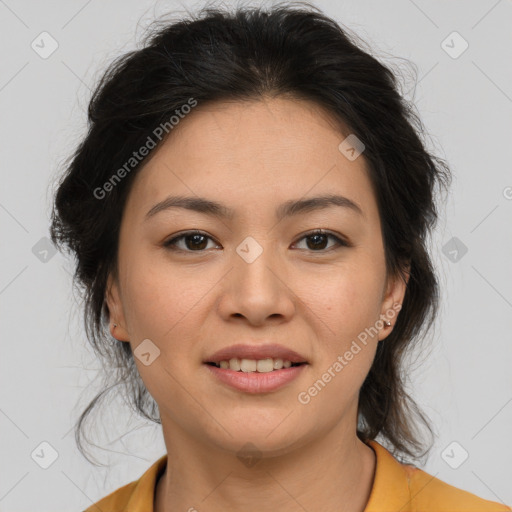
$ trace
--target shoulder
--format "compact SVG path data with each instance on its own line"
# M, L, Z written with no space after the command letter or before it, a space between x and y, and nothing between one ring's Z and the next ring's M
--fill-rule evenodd
M479 497L474 494L451 485L429 474L422 470L411 465L402 465L409 483L411 498L412 510L430 510L440 512L511 512L512 509L506 505L494 501L490 501Z
M123 510L127 505L129 500L132 495L138 481L133 481L112 492L82 512L98 512L99 509L103 512L117 512Z
M368 504L364 512L507 512L512 512L511 508L504 504L483 499L469 492L453 486L410 464L401 463L383 446L374 440L366 442L373 449L376 455L376 464L374 480Z
M143 512L153 509L154 497L155 490L158 479L165 469L167 461L167 455L164 455L156 461L144 472L140 478L125 485L112 492L82 512Z

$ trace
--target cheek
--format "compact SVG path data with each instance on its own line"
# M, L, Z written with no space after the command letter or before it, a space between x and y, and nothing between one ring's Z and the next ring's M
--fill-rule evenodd
M209 288L207 280L197 278L197 272L188 280L182 269L172 265L162 257L152 258L142 254L137 254L132 259L133 264L125 271L124 294L124 303L127 324L132 337L141 339L148 338L162 341L170 339L170 333L180 329L181 322L193 309L199 302Z
M312 312L310 321L315 323L317 341L322 348L316 352L316 360L308 388L302 389L303 394L296 399L302 404L309 400L305 412L313 416L325 414L325 408L329 407L335 417L342 414L350 403L356 403L359 391L372 365L378 341L377 335L378 331L371 328L379 317L380 307L380 287L381 277L367 272L361 272L354 267L350 272L339 272L337 278L326 279L314 292L308 291L308 287L304 286L302 295L308 299L306 311Z
M176 381L184 381L183 375L195 359L194 352L196 345L192 336L197 332L197 319L194 314L200 300L205 294L208 286L196 278L192 281L183 276L183 272L171 267L170 263L147 259L143 264L142 258L132 258L133 263L129 268L125 267L124 298L125 316L135 361L140 375L149 392L159 404L170 402L181 404L183 400L187 400ZM149 346L152 361L148 366L137 358L137 346L147 338L157 347ZM193 408L188 402L187 407Z
M129 296L126 301L129 305L126 309L127 322L129 326L130 334L133 337L140 337L159 338L164 327L170 328L177 320L180 314L179 307L179 302L174 298L176 293L161 280L152 279L151 273L145 272L140 272L136 275L130 276L127 288Z
M316 323L325 335L325 339L338 343L335 348L339 348L339 342L345 343L357 335L366 328L374 325L379 316L381 304L381 296L384 277L378 264L358 257L353 259L358 261L330 271L323 276L315 276L314 280L302 278L296 281L294 289L300 298L307 306L306 311L313 315L312 320L316 319Z

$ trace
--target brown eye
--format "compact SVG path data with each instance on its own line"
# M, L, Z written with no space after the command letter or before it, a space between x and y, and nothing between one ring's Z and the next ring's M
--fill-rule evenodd
M164 243L164 246L172 250L179 250L187 252L202 252L206 249L208 240L212 240L212 238L203 233L199 231L191 231L183 233L169 240ZM184 244L180 247L178 243L183 240Z
M315 231L307 234L300 239L303 240L309 240L306 243L306 249L315 252L319 252L329 250L332 246L327 249L326 245L328 242L329 238L335 241L335 245L342 246L347 246L350 245L337 236L331 233L320 230Z
M203 252L207 249L208 241L214 239L200 231L195 230L186 232L172 238L164 243L164 247L172 250L186 252ZM342 246L349 247L349 243L332 233L321 230L316 230L303 236L299 241L306 240L306 250L313 252L324 252L333 248L334 245L328 246L329 239L335 241L334 246Z

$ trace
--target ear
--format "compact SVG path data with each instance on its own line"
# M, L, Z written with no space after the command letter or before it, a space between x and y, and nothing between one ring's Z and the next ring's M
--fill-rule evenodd
M118 281L112 274L109 274L107 281L105 296L105 300L107 304L109 312L109 328L112 336L119 341L129 341L129 336L126 327L125 319Z
M380 318L384 324L379 333L379 341L385 339L392 331L397 320L398 315L401 310L410 275L410 262L407 266L405 271L396 276L388 276L386 283L386 289L383 296ZM385 324L386 321L391 322L390 327Z

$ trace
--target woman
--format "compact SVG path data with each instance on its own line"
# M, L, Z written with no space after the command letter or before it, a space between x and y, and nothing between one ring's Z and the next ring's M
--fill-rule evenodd
M94 349L113 369L141 414L161 424L167 452L141 476L86 510L131 512L220 511L511 511L509 507L477 497L429 475L413 464L429 448L419 439L431 426L403 387L403 357L423 339L437 312L438 285L425 242L437 219L436 193L450 184L449 166L426 150L420 136L422 124L398 92L393 73L363 50L334 22L307 4L297 8L280 5L270 10L240 9L233 14L208 8L189 20L168 24L151 34L143 49L124 55L106 72L89 106L90 127L57 191L52 224L52 241L71 250L77 258L76 278L85 289L87 330ZM80 446L81 428L95 400L80 418L77 434Z

